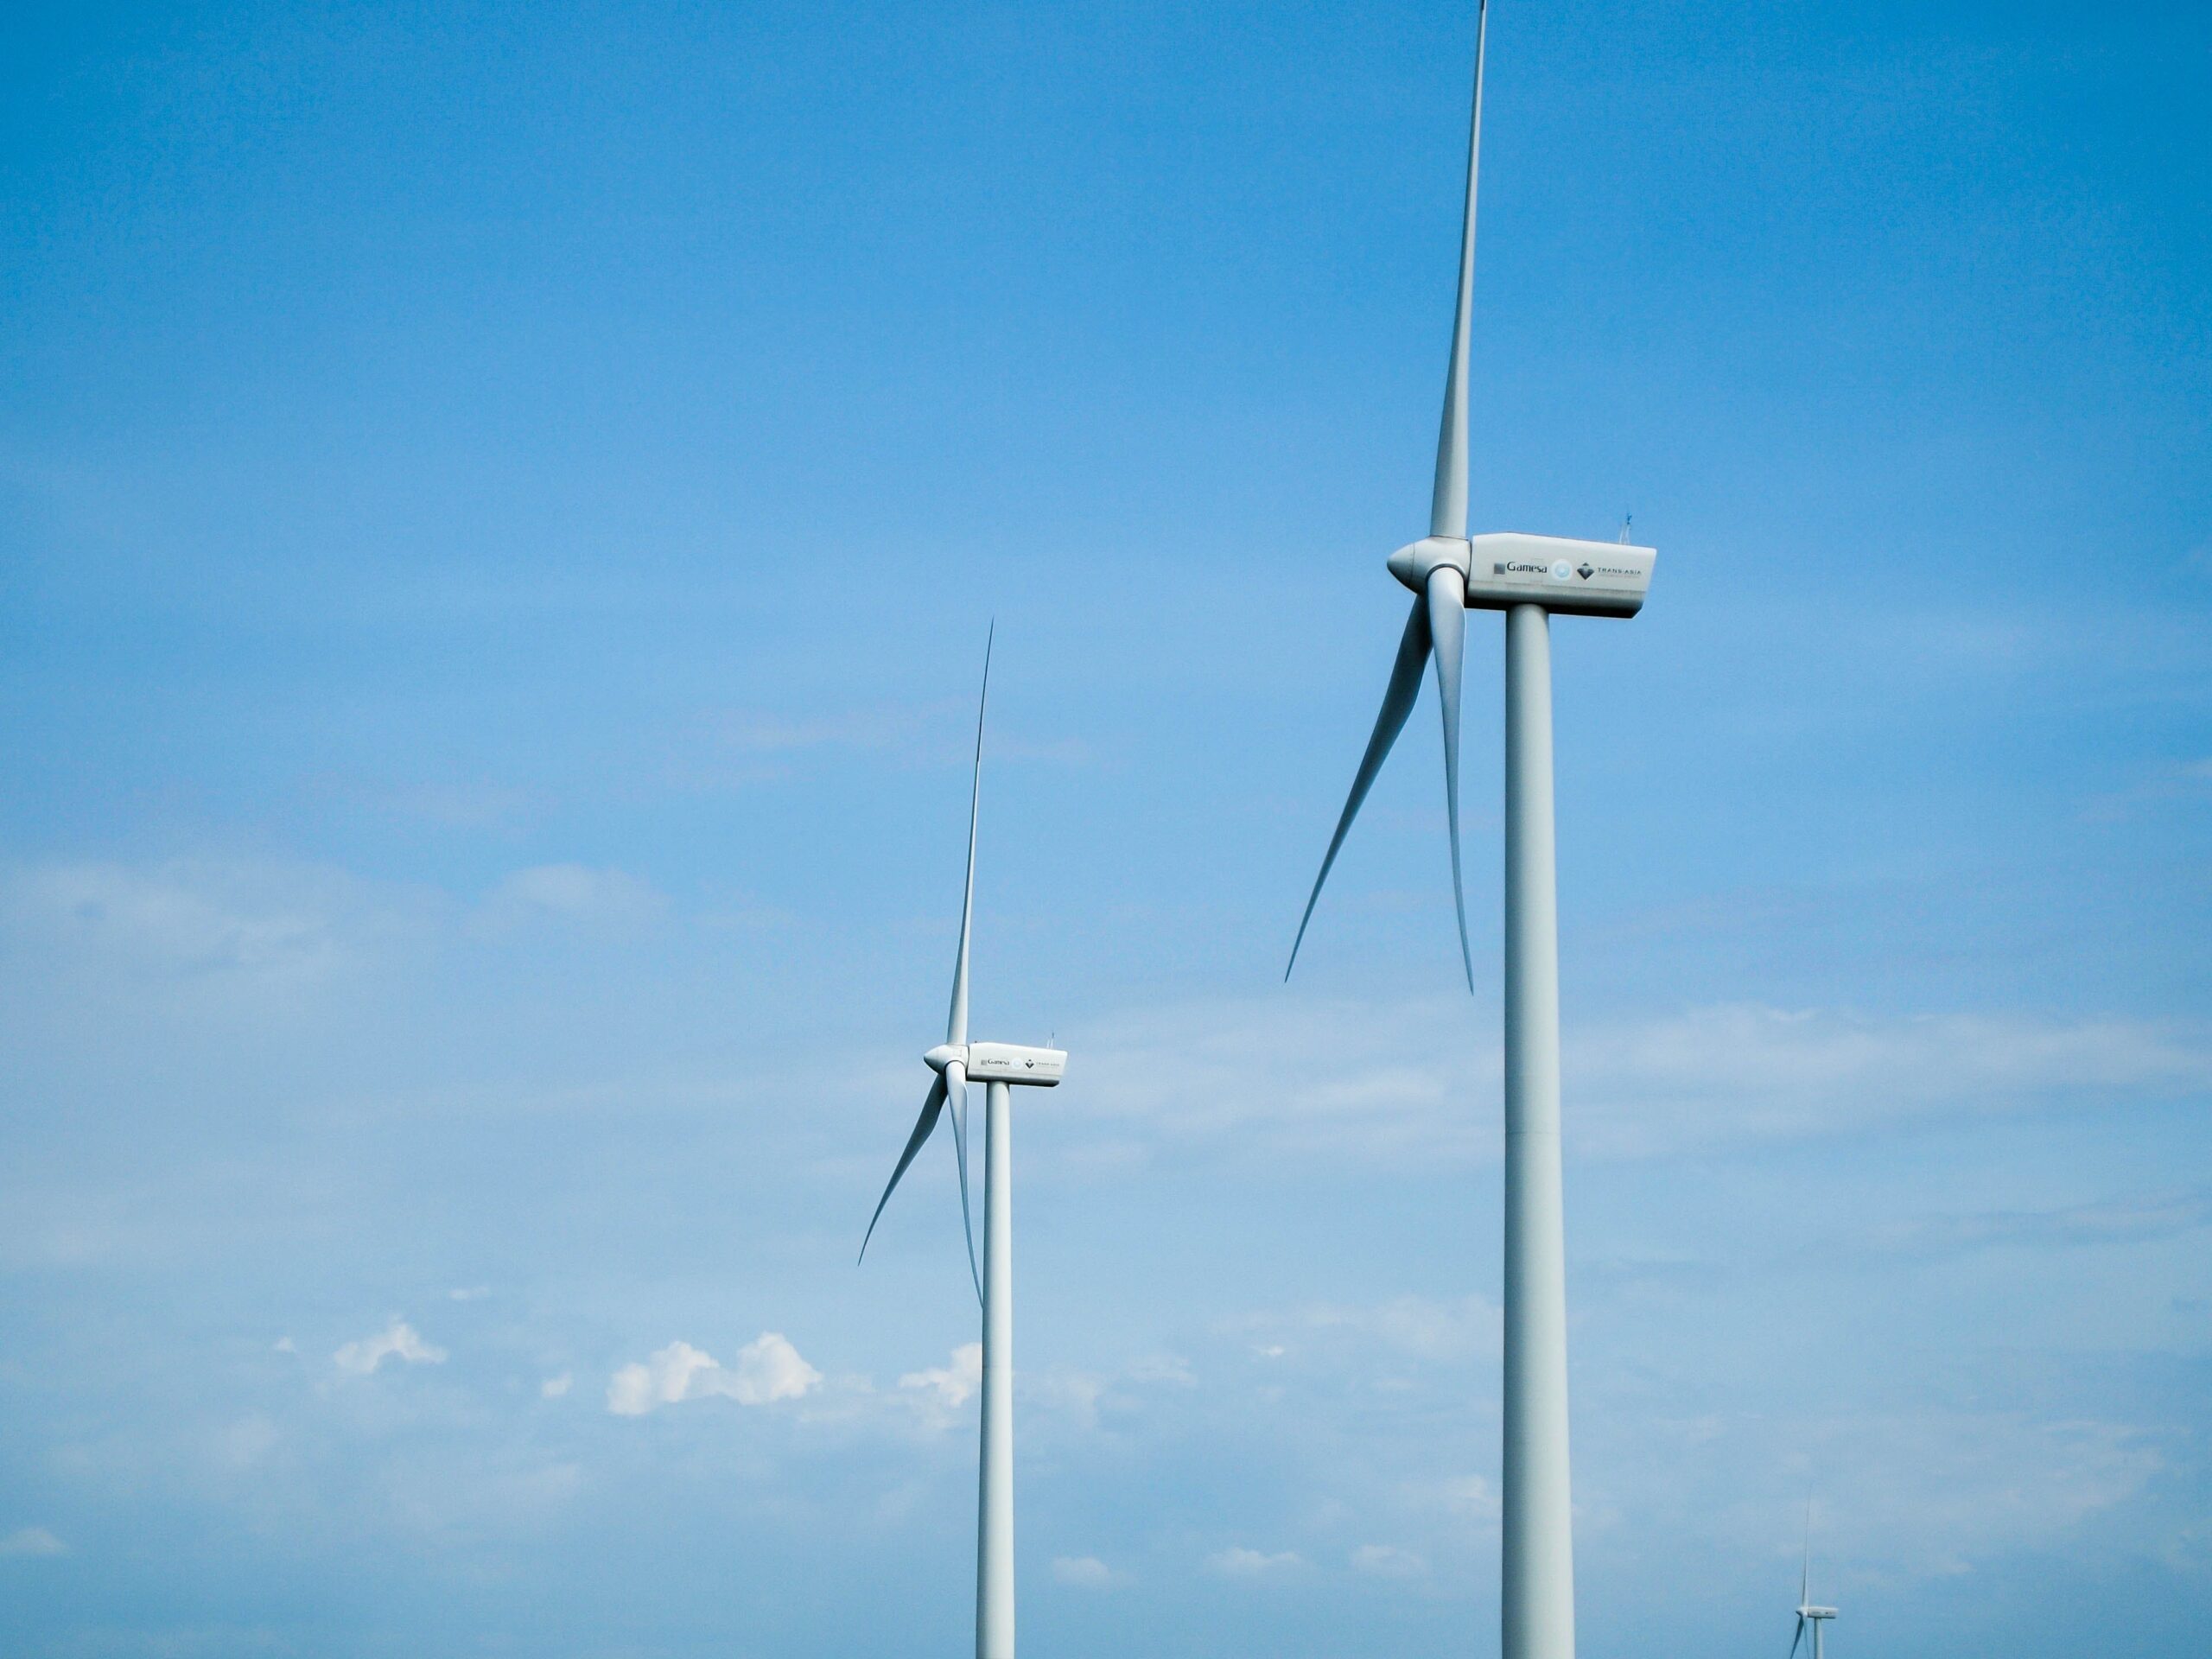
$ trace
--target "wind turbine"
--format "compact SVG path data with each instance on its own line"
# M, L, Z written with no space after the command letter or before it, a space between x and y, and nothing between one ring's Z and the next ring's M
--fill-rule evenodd
M1066 1055L1061 1049L969 1041L969 975L982 744L993 628L987 649L976 731L965 889L945 1041L922 1057L935 1076L921 1111L864 1235L861 1256L891 1194L950 1103L971 1274L982 1306L982 1350L976 1650L979 1659L1014 1659L1012 1451L1012 1249L1010 1202L1010 1105L1012 1088L1056 1086L1064 1075ZM969 1202L966 1145L967 1086L971 1078L987 1084L984 1246L982 1272L977 1274Z
M1424 671L1433 663L1440 701L1450 849L1463 968L1472 989L1459 842L1458 766L1465 612L1472 607L1505 613L1505 824L1504 1052L1506 1125L1502 1587L1503 1659L1572 1659L1573 1622L1560 1119L1560 1074L1549 616L1557 613L1630 618L1642 607L1656 556L1652 549L1620 543L1468 531L1469 347L1487 3L1478 3L1473 99L1455 312L1427 536L1390 554L1386 567L1414 596L1379 715L1312 892L1290 957L1293 965L1321 890L1363 800L1417 700Z
M1824 1659L1823 1624L1839 1616L1835 1607L1813 1605L1809 1592L1809 1537L1810 1510L1808 1504L1805 1548L1801 1580L1800 1603L1796 1608L1796 1625L1789 1659L1795 1659L1809 1624L1812 1634L1810 1659Z

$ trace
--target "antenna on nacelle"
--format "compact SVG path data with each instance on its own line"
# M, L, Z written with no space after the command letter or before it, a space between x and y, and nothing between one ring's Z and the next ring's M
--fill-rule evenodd
M1623 525L1617 538L1618 543L1625 545L1630 543L1632 521L1632 514L1624 512Z

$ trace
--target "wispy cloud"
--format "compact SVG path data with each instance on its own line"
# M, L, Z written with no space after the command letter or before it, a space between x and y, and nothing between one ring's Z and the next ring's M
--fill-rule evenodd
M1502 1516L1502 1497L1497 1484L1479 1474L1438 1478L1422 1488L1425 1499L1456 1520L1484 1528L1495 1526Z
M1823 1554L1850 1572L1897 1581L1960 1574L2002 1553L2051 1547L2089 1519L2135 1497L2167 1466L2159 1438L2127 1423L2022 1411L1931 1408L1730 1422L1720 1435L1702 1421L1652 1418L1638 1433L1668 1442L1681 1469L1698 1471L1686 1485L1654 1486L1633 1500L1636 1529L1652 1536L1679 1529L1716 1536L1730 1549L1792 1548L1806 1489L1817 1482Z
M113 970L162 975L226 976L286 982L321 977L343 957L337 917L355 901L350 881L331 871L186 860L143 867L98 861L62 862L21 868L0 876L0 925L52 960L95 961Z
M2151 1241L2176 1236L2212 1224L2212 1193L2198 1191L2036 1211L2012 1210L1923 1217L1891 1224L1876 1231L1872 1243L1878 1252L1911 1256L1940 1256L2004 1247L2050 1249Z
M679 1340L654 1353L645 1363L626 1364L613 1373L606 1395L607 1410L615 1415L640 1416L664 1406L709 1397L725 1397L750 1407L803 1398L822 1383L822 1374L807 1363L782 1334L768 1331L740 1350L734 1364L726 1368L705 1352Z
M1813 1138L1915 1119L1979 1116L2044 1106L2171 1097L2212 1090L2212 1049L2201 1033L2125 1020L2047 1020L2022 1015L1955 1014L1894 1018L1738 1005L1698 1010L1675 1018L1581 1033L1568 1046L1568 1085L1588 1101L1583 1149L1612 1156L1637 1156L1728 1141Z
M939 1408L949 1411L963 1404L981 1388L982 1374L982 1350L980 1343L969 1343L955 1348L946 1367L924 1369L900 1376L898 1387L920 1395Z
M1316 1303L1283 1312L1255 1313L1231 1322L1224 1333L1244 1340L1257 1355L1271 1359L1322 1353L1361 1364L1379 1355L1450 1363L1497 1352L1502 1337L1502 1315L1497 1305L1478 1294L1448 1300L1402 1294L1368 1306Z
M371 796L377 804L396 817L427 822L445 828L477 830L505 827L522 816L532 803L532 798L524 790L483 782L409 785Z
M780 754L827 747L880 747L914 736L926 711L903 705L896 708L797 715L762 711L737 711L722 717L720 735L729 747L747 753ZM941 702L934 706L937 713L946 713L950 706Z
M1123 1579L1095 1555L1056 1557L1052 1563L1052 1572L1056 1583L1083 1589L1100 1589L1110 1587Z
M2095 796L2082 808L2082 817L2086 823L2107 824L2125 822L2145 809L2176 804L2212 804L2212 756L2165 765L2129 787Z
M49 1529L40 1526L26 1526L0 1536L0 1556L15 1557L51 1557L67 1554L68 1547Z
M2212 1092L2212 1039L2193 1027L2118 1019L2050 1019L2022 1014L1878 1015L1735 1003L1568 1032L1564 1058L1569 1143L1581 1156L1644 1158L1721 1145L1853 1134L1897 1122L2092 1103L2110 1105ZM1067 1108L1123 1141L1136 1135L1149 1153L1228 1138L1286 1154L1388 1162L1444 1159L1485 1162L1497 1156L1499 1051L1469 1020L1439 1005L1238 1002L1122 1017L1084 1035L1085 1087Z
M375 1373L387 1360L396 1358L408 1364L438 1364L448 1358L446 1351L425 1342L411 1325L396 1316L383 1332L345 1344L334 1353L334 1363L342 1373L363 1376Z
M1419 1553L1399 1546L1371 1543L1357 1547L1351 1553L1350 1563L1356 1571L1372 1576L1396 1579L1409 1579L1424 1575L1428 1570L1427 1560Z
M906 750L913 760L969 760L976 705L964 700L938 699L925 703L845 711L795 715L741 710L721 717L717 735L726 750L767 762L821 750ZM1091 758L1087 746L1075 739L1030 740L1001 729L990 736L990 753L994 760L1082 764Z
M1206 1565L1210 1571L1227 1578L1249 1580L1278 1575L1303 1567L1303 1558L1294 1551L1266 1552L1243 1546L1232 1546L1208 1556Z
M495 931L517 928L543 920L601 928L626 929L646 925L660 918L668 908L666 898L649 882L616 868L595 868L575 863L555 863L520 869L505 877L487 894L478 911L478 925Z

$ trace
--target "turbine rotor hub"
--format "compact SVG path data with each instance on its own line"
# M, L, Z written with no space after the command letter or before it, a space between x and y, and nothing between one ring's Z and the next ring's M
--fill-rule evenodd
M1440 567L1449 566L1465 578L1471 571L1471 548L1468 539L1431 536L1401 548L1388 557L1387 567L1394 577L1415 594L1425 594L1430 574Z

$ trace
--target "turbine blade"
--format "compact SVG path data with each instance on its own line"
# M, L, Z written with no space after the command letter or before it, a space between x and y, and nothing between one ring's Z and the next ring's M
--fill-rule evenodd
M1802 1567L1801 1580L1801 1606L1810 1605L1809 1589L1809 1532L1812 1512L1812 1499L1808 1497L1806 1510Z
M1797 1618L1796 1630L1789 1653L1789 1659L1795 1659L1799 1646L1802 1639L1807 1621L1801 1613Z
M959 1179L963 1227L973 1281L980 1306L982 1300L973 1233L970 1209L967 1142L967 1085L963 1065L955 1061L948 1065L944 1078L950 1103Z
M1429 653L1430 639L1426 599L1416 598L1404 630L1380 713L1304 912L1284 977L1287 982L1322 887L1357 814L1394 742L1408 717L1418 695L1421 674Z
M871 1218L858 1259L863 1260L868 1243L893 1191L935 1127L948 1096L945 1077L941 1074L934 1079L912 1132Z
M971 813L961 927L948 1024L946 1042L954 1046L964 1046L967 1041L969 1001L969 972L981 765L990 658L995 635L995 619L987 635L987 650L979 703L971 794Z
M1468 989L1472 993L1471 960L1465 912L1459 819L1459 771L1461 687L1465 613L1465 582L1459 570L1449 566L1438 566L1429 575L1425 595L1434 666L1441 709L1451 859L1459 934Z
M1463 539L1467 536L1468 448L1468 401L1467 381L1474 256L1486 3L1478 3L1473 99L1455 318L1438 449L1430 534Z

